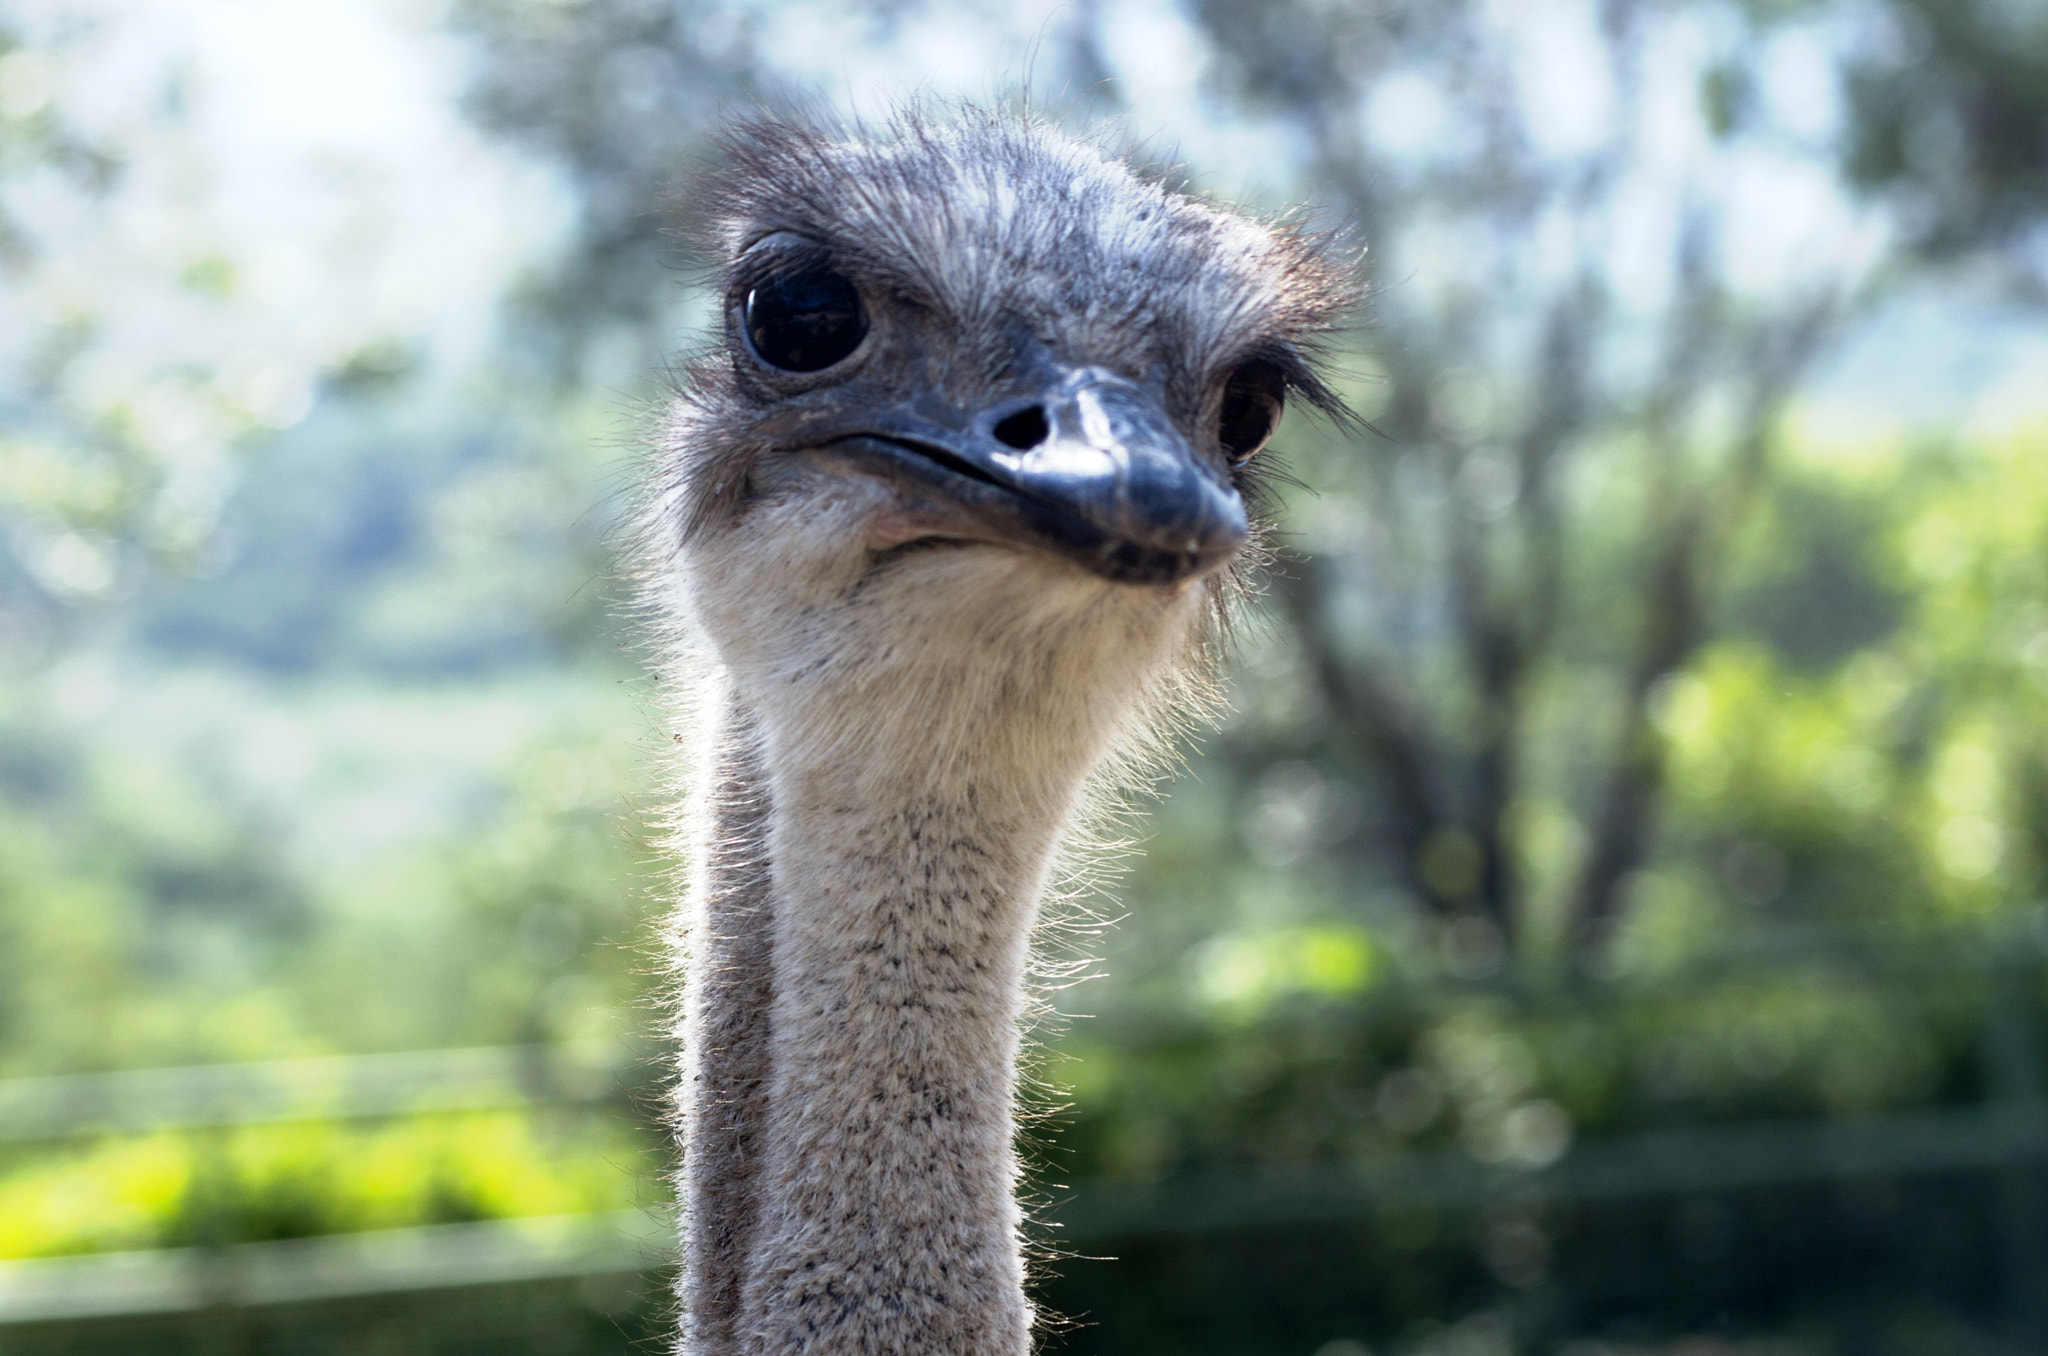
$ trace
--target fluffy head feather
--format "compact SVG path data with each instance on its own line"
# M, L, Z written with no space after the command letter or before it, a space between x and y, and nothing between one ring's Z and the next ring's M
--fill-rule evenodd
M712 519L740 511L754 467L790 447L803 411L821 405L820 391L883 408L913 398L985 409L1034 386L1049 364L1116 371L1157 394L1168 416L1211 456L1225 379L1249 360L1270 362L1293 396L1340 418L1345 412L1316 369L1320 343L1357 301L1354 264L1335 236L1306 231L1293 219L1260 220L1208 203L1084 142L1036 122L969 108L942 120L917 111L882 129L846 130L772 118L739 123L722 133L719 168L702 183L694 205L696 243L712 262L711 285L724 300L721 340L685 367L658 474L669 546ZM780 380L749 358L737 324L740 298L783 258L776 244L802 241L807 257L856 279L888 341L851 370L814 382ZM1256 513L1264 503L1258 457L1230 472Z

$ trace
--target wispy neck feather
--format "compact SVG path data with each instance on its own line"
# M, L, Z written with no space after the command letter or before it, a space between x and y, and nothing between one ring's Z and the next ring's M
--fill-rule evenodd
M764 1142L774 936L768 853L768 798L761 772L757 730L744 709L728 699L708 730L693 847L694 869L678 940L689 958L678 1110L684 1134L685 1170L678 1185L684 1253L680 1293L684 1352L724 1354L739 1350L735 1335L746 1258L752 1250L758 1222L757 1181Z
M1012 1149L1011 1105L1028 935L1055 834L988 811L990 793L971 780L935 787L906 784L899 795L864 804L847 803L830 777L812 780L800 772L771 776L776 802L768 836L776 871L770 1064L757 1224L741 1301L749 1352L852 1351L1021 1355L1028 1347L1029 1314L1023 1299Z
M1206 601L1055 576L1051 588L1008 553L990 552L987 606L945 609L915 560L784 629L750 626L760 601L700 577L694 600L722 660L727 734L712 750L721 808L703 818L691 917L684 1088L685 1350L692 1356L784 1356L805 1351L920 1356L1025 1356L1031 1315L1023 1290L1012 1110L1029 937L1049 869L1084 784L1193 635ZM975 564L945 561L950 586Z

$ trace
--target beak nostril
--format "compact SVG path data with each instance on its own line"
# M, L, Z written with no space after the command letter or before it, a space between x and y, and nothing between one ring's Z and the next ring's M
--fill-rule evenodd
M1029 450L1045 441L1051 431L1043 407L1033 405L1008 416L996 424L992 430L995 437L1004 444L1016 450Z

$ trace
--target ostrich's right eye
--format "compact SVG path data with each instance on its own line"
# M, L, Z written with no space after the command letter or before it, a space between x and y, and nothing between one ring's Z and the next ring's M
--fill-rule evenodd
M1240 466L1263 447L1277 426L1283 408L1287 385L1285 375L1270 362L1254 360L1245 364L1230 376L1224 390L1218 428L1219 443L1233 466Z
M857 289L845 276L823 267L772 277L749 291L743 302L741 320L754 356L772 367L799 373L818 372L841 361L857 349L868 331L868 319Z

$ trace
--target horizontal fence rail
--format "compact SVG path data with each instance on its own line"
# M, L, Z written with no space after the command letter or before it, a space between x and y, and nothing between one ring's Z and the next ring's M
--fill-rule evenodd
M1045 1222L1045 1235L1058 1245L1098 1244L1136 1236L1370 1219L1381 1210L1416 1205L1475 1207L1503 1201L1592 1200L1698 1195L1804 1182L1994 1169L2048 1158L2048 1107L1995 1105L1852 1121L1747 1125L1653 1132L1584 1143L1547 1168L1507 1170L1452 1151L1372 1166L1322 1165L1283 1170L1192 1175L1153 1183L1095 1182L1051 1190L1058 1200ZM631 1211L428 1227L275 1242L0 1263L0 1324L186 1312L221 1305L247 1306L642 1271L665 1265L675 1249L672 1228L656 1213Z
M1545 1169L1494 1167L1457 1152L1420 1155L1381 1166L1325 1165L1261 1172L1192 1174L1148 1184L1105 1182L1077 1184L1050 1215L1053 1239L1092 1242L1137 1235L1370 1219L1380 1209L1409 1206L1474 1207L1504 1202L1588 1201L1704 1195L1799 1183L1991 1169L2048 1158L2048 1108L1992 1106L1850 1121L1753 1124L1652 1132L1587 1142Z
M129 1133L308 1120L338 1120L605 1100L647 1081L645 1060L611 1040L569 1044L453 1049L150 1069L0 1081L0 1142L68 1139L99 1133Z
M435 1226L228 1246L215 1249L189 1248L0 1263L0 1325L185 1313L223 1307L249 1307L632 1272L657 1267L673 1252L673 1233L665 1223L643 1211L628 1211Z

